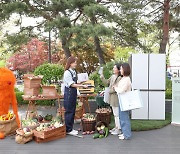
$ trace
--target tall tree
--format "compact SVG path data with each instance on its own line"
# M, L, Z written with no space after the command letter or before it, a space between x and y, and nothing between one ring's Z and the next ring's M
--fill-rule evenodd
M160 45L159 53L166 53L166 48L169 38L169 25L170 9L170 1L172 0L164 0L163 9L164 9L163 18L163 26L162 31L163 29L162 39Z

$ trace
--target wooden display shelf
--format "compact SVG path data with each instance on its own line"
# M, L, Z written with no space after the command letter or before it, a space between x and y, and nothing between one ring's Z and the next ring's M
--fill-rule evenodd
M36 137L34 137L35 142L39 143L43 143L56 140L59 139L67 137L66 136L66 134L60 134L62 135L58 135L48 138L44 139Z
M49 100L60 99L64 97L61 95L56 95L58 96L50 97L32 97L34 98L31 97L27 98L23 96L23 99L28 101L32 101L43 100Z
M66 128L64 124L62 127L57 128L47 131L39 131L33 130L34 136L38 138L45 139L47 139L55 136L62 135L66 134Z

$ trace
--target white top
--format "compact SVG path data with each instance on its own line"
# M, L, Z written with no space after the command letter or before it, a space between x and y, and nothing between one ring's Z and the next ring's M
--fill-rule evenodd
M69 88L72 84L75 84L75 82L73 81L72 74L73 74L73 77L76 77L76 71L70 68L69 70L67 70L64 72L64 78L63 78L63 82L65 87L68 87ZM71 71L71 73L69 71ZM72 74L71 73L72 73Z
M131 85L131 81L129 76L127 77L126 75L124 78L123 76L121 80L120 80L115 88L115 90L117 93L118 94L124 93L132 90L130 89L132 88Z

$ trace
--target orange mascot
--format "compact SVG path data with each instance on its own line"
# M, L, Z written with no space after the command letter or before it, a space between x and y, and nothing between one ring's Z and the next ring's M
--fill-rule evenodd
M14 87L15 85L16 79L13 73L9 69L5 68L0 68L0 115L8 114L10 106L11 104L14 113L16 116L16 121L19 127L20 127L20 122L18 114L18 110L16 96L14 91Z

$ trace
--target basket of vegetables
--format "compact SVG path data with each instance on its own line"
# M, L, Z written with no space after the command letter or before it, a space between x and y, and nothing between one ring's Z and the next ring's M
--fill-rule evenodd
M96 114L97 114L96 118L97 122L102 121L100 122L105 122L108 126L110 124L111 120L111 116L112 112L110 108L98 108L100 109L96 109Z
M83 116L83 103L82 102L78 102L76 106L75 117L75 119L81 119Z
M94 115L87 113L82 115L84 116L83 117L81 121L83 130L83 132L90 132L95 131L96 121L96 119Z
M100 121L100 122L97 123L96 127L97 133L93 135L93 136L94 139L101 138L99 139L107 137L109 133L109 131L108 127L106 123Z
M16 133L15 142L19 144L24 144L32 140L33 138L33 131L29 128L20 128L16 130Z
M35 119L24 119L26 120L21 120L21 127L24 128L34 129L39 126L39 124L37 120Z
M0 118L0 132L4 133L5 135L6 136L10 134L15 132L18 127L16 121L16 117L13 113L9 112L7 113L9 114L1 115Z
M54 118L51 122L45 123L41 123L39 127L38 127L34 130L33 130L35 138L35 141L39 143L46 142L58 139L63 138L66 136L66 128L64 124L63 125L61 117L58 117Z

